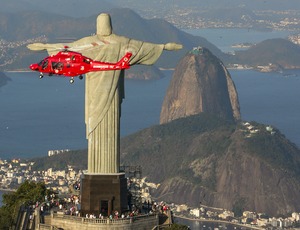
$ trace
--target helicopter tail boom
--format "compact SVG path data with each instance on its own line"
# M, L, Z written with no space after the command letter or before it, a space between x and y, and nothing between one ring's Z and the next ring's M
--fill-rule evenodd
M121 67L122 69L126 69L130 68L130 66L129 62L132 55L132 53L128 52L127 52L120 61L116 63L116 65Z

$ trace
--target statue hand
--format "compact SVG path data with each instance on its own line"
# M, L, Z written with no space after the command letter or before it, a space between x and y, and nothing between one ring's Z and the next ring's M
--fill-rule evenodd
M179 50L183 48L183 45L175 43L168 43L164 45L164 49L167 50L171 50L169 51L174 50Z
M46 50L50 52L53 52L64 48L64 45L59 43L55 44L50 44L38 43L35 43L27 45L27 48L34 51Z

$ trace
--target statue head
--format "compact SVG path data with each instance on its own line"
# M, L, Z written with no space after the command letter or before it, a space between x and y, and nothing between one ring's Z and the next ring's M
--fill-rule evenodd
M112 34L112 30L111 19L110 15L105 13L101 13L97 18L97 26L96 24L97 30L97 34L103 36L108 36Z

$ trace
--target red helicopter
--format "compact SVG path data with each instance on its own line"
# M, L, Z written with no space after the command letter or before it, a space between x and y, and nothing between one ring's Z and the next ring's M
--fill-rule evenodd
M102 71L116 70L129 69L130 67L129 61L133 53L127 52L121 59L121 60L116 63L110 63L106 62L96 61L84 56L80 53L72 51L68 51L66 46L64 51L61 51L54 55L49 56L45 58L39 63L31 64L29 68L34 71L40 72L40 78L43 78L43 74L46 73L50 76L55 75L62 75L67 77L71 77L70 83L74 83L74 77L79 76L79 79L83 79L83 75L89 72Z

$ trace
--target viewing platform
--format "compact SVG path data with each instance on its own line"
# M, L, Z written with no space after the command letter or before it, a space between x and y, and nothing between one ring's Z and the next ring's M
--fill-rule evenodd
M54 230L58 229L69 230L100 230L104 229L125 230L137 229L144 230L152 229L159 225L159 214L140 215L127 218L123 218L113 219L107 218L101 219L97 218L93 219L89 218L81 217L66 215L58 213L52 213L43 217L44 221L43 220L44 224L40 223L36 224L38 225L36 229L43 230Z

